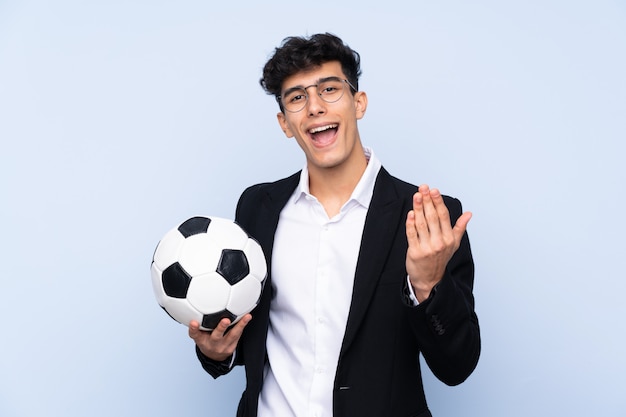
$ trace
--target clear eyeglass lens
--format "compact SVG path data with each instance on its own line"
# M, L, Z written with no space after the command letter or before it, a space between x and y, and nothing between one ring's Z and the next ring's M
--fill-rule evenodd
M326 102L333 103L339 100L343 95L345 87L343 80L329 80L322 83L317 86L317 93L319 97ZM302 110L305 106L308 99L308 94L303 87L298 89L292 90L282 98L284 108L291 112L296 112Z

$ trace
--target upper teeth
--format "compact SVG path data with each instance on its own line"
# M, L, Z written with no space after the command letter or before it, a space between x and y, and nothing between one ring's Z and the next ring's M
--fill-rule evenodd
M334 128L338 127L337 126L337 124L329 124L331 125L322 126L310 129L310 133L317 133L326 130Z

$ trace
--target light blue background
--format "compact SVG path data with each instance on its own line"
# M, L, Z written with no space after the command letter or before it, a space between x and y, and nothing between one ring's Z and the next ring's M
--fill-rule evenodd
M276 104L257 84L266 59L285 36L331 31L362 54L362 87L371 102L360 128L364 143L373 147L391 173L417 184L425 182L461 199L474 216L468 228L477 265L475 293L483 338L483 354L477 370L462 386L449 388L425 373L427 395L435 416L626 416L625 248L626 5L622 0L432 1L261 2L157 1L0 1L0 242L0 335L0 416L232 416L244 383L241 369L215 382L198 366L186 328L169 319L156 304L150 284L149 265L156 242L176 223L198 213L232 218L238 194L249 184L281 178L305 163L295 142L284 137L275 120Z

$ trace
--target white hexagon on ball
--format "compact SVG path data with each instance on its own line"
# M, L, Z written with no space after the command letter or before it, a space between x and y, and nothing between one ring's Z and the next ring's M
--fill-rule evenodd
M243 248L248 238L248 236L245 231L233 221L216 217L212 217L207 231L207 235L211 236L212 241L219 242L221 247L226 249L230 248L233 249L239 249Z
M255 278L260 282L263 282L265 280L267 273L267 266L265 260L264 254L259 244L253 239L249 238L243 250L248 260L250 270L249 274Z
M172 264L178 261L181 248L186 239L182 236L180 232L175 228L166 233L157 246L153 258L153 262L157 264L158 268L162 271Z
M228 310L237 316L241 316L251 311L258 301L262 290L262 284L255 278L251 276L248 276L237 283L230 288L230 298L227 305Z
M166 307L162 306L169 315L175 320L179 322L187 325L190 321L194 320L200 323L202 322L203 315L198 311L185 299L168 298L166 303Z
M182 243L178 260L182 267L193 277L212 272L214 272L220 258L221 250L219 243L208 233L194 235L189 237Z
M231 286L218 274L214 272L212 273L193 277L190 284L187 295L187 301L203 314L210 314L225 309L231 294Z

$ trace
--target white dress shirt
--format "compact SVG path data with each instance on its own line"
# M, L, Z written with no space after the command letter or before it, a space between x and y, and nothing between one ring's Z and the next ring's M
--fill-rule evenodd
M320 202L309 193L309 176L306 167L302 171L299 185L282 211L276 232L272 261L272 284L273 298L271 303L269 329L266 342L268 359L265 369L264 384L259 399L258 417L331 417L334 380L351 301L354 277L365 219L372 196L375 180L382 165L370 148L364 148L369 164L350 198L334 218L329 218Z

